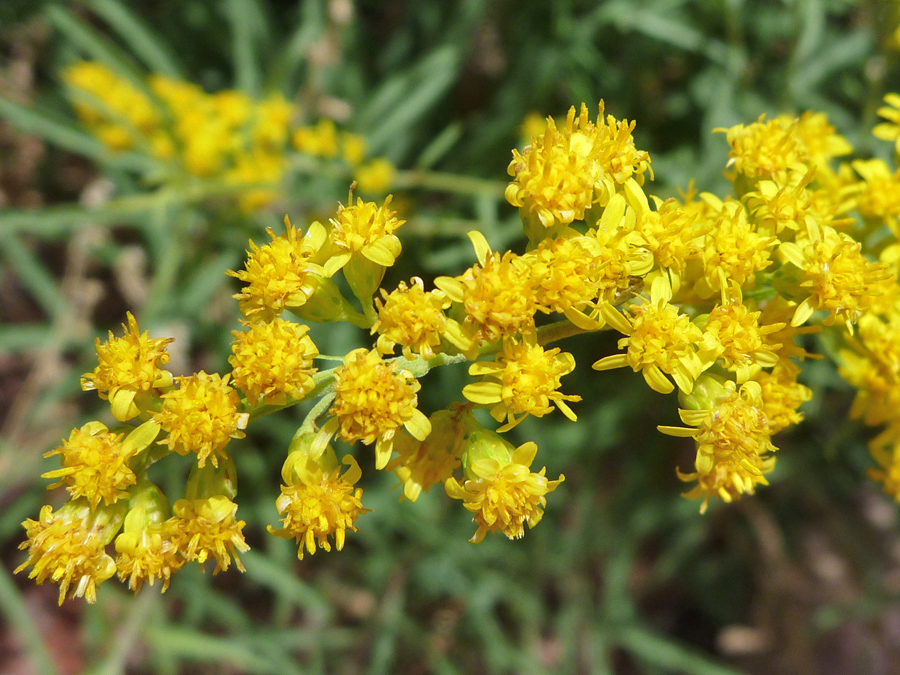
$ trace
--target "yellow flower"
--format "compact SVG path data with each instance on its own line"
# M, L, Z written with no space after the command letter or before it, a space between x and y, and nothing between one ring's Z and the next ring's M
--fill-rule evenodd
M555 236L559 227L585 218L585 211L595 203L605 206L616 192L623 192L634 206L647 201L640 187L651 161L647 152L636 150L632 134L634 122L618 121L610 114L604 121L604 105L601 100L596 125L589 120L587 108L583 103L578 117L574 106L569 110L565 127L559 130L552 118L547 118L547 129L542 136L535 136L522 153L515 149L507 173L515 178L506 189L506 200L522 210L529 240L538 241L546 236L539 231L541 227L550 231L548 236Z
M228 569L234 555L235 565L242 572L246 571L237 554L251 549L245 540L242 532L245 522L236 519L237 505L225 496L219 495L201 499L181 499L175 502L173 509L176 521L166 526L177 534L177 548L189 563L195 561L202 565L211 556L217 561L214 574Z
M93 512L85 500L69 501L55 513L50 505L42 506L38 522L29 518L23 523L28 539L20 545L19 549L28 549L29 559L13 572L18 573L31 565L30 578L41 584L48 579L60 586L59 605L67 598L83 597L90 603L96 602L96 586L113 576L116 571L115 561L105 552L105 547L121 525L123 514L120 504L109 508L101 507Z
M255 407L261 399L263 404L285 405L290 398L297 400L301 399L316 387L312 376L317 370L312 361L319 356L319 350L308 335L309 327L276 317L269 323L244 323L245 331L233 331L232 356L228 358L233 370L232 374L233 382L246 395L248 404Z
M397 289L389 293L381 289L382 299L375 299L379 319L372 327L371 332L380 334L375 345L382 354L392 354L396 344L401 345L403 356L409 360L414 360L414 351L424 359L429 360L435 357L436 351L440 351L441 338L446 328L448 320L443 311L450 307L450 302L442 291L436 290L425 293L423 279L413 276L410 287L401 281Z
M704 275L694 285L694 291L702 298L709 298L715 293L719 293L731 283L743 287L754 284L756 272L763 270L772 263L770 259L771 251L778 242L774 236L759 233L748 219L746 211L741 203L729 199L723 202L708 194L708 200L714 203L717 213L713 226L706 235L701 254Z
M829 227L825 227L820 230L816 228L810 230L811 239L804 242L784 242L779 248L779 252L784 258L802 271L804 279L799 286L810 294L797 308L791 322L794 327L806 322L815 310L823 310L829 313L823 322L828 326L842 320L852 333L852 326L871 305L874 297L883 293L887 282L891 280L891 274L886 264L869 262L861 253L861 244Z
M324 425L315 441L312 455L320 454L335 433L343 440L352 443L360 439L367 444L375 443L376 469L386 466L393 450L393 439L398 428L405 427L417 440L424 440L432 430L427 417L416 408L419 383L409 370L398 370L397 361L384 361L378 351L361 348L349 352L334 373L335 400L329 412L335 416Z
M331 220L332 257L324 264L329 277L341 269L355 295L365 301L369 299L382 281L385 269L393 265L401 251L400 241L394 233L406 221L396 219L396 213L389 209L392 198L389 194L381 206L374 202L364 202L359 198L357 204L339 208L337 217Z
M754 220L759 232L769 234L780 234L785 228L795 232L811 227L816 227L821 221L821 215L814 209L812 193L807 189L810 182L815 176L811 170L802 175L796 172L789 174L786 181L761 180L756 185L756 189L744 195L743 199Z
M900 236L900 170L892 172L885 162L879 159L859 160L852 162L852 167L863 179L856 196L855 205L861 216L868 219L881 219L890 227L895 236Z
M467 469L467 478L461 486L453 476L447 479L445 485L446 492L451 498L463 500L465 508L474 514L477 531L469 541L480 543L488 532L501 532L511 539L523 537L525 524L532 528L540 522L546 502L546 494L555 490L565 478L562 474L557 480L549 481L545 475L545 467L535 474L530 469L537 451L536 443L529 442L513 450L511 445L501 439L502 447L495 446L492 457L482 457L470 460Z
M432 430L428 437L423 441L419 441L402 429L395 439L394 448L397 454L386 467L386 471L393 471L403 485L403 497L414 503L423 492L428 492L433 485L444 483L461 464L461 457L467 437L477 423L465 407L455 403L450 409L438 411L429 418Z
M302 560L304 556L304 548L312 556L318 547L330 552L331 546L328 537L333 535L335 548L339 551L343 549L347 530L358 531L355 522L358 516L369 511L361 507L362 488L353 488L362 475L359 465L352 456L346 455L342 460L348 467L343 475L332 448L328 446L322 454L315 458L311 457L306 448L292 452L285 462L282 473L285 484L281 486L281 494L275 502L284 527L277 530L269 526L267 531L276 536L287 539L293 538L299 545L298 558Z
M824 113L807 111L801 114L799 118L782 114L777 119L785 129L789 129L794 136L799 139L803 146L809 165L816 168L820 172L828 169L828 164L832 159L852 153L853 149L847 139L837 133Z
M63 468L45 473L41 477L51 479L60 479L58 483L51 485L48 490L65 485L72 498L84 497L94 509L101 501L108 505L128 497L127 488L136 482L136 477L128 463L135 455L148 447L156 438L160 428L153 422L147 422L135 429L128 435L112 433L100 421L92 421L80 428L72 431L68 440L63 440L63 445L45 453L45 457L60 455Z
M684 274L687 261L700 255L696 240L698 233L695 229L697 214L690 211L673 199L662 201L657 198L653 198L657 209L639 214L636 224L636 230L641 234L643 246L652 253L657 266L680 279Z
M123 324L125 334L120 338L115 337L110 330L107 342L101 343L97 337L95 345L99 365L93 372L84 374L80 380L83 391L96 390L101 399L110 400L113 416L120 421L127 421L137 416L149 407L151 400L159 394L159 390L172 386L173 376L162 368L168 361L167 345L174 340L169 338L150 339L148 331L140 335L135 317L129 312L127 316L127 326Z
M240 396L228 383L230 375L223 377L201 371L193 375L178 377L179 388L164 395L162 408L153 418L168 435L160 443L183 455L194 452L198 455L198 466L203 467L208 457L214 466L218 466L218 456L227 457L225 449L231 438L244 438L242 430L246 427L249 417L248 413L239 413Z
M649 301L627 308L632 316L630 320L611 307L603 307L604 317L608 324L627 336L619 341L619 349L627 349L626 353L609 356L595 362L592 367L597 371L629 366L636 372L641 371L649 386L660 393L669 393L675 388L665 375L670 375L683 393L690 393L697 377L716 360L714 355L699 352L697 346L702 342L702 331L674 306L670 302L673 292L666 276L658 276L653 280Z
M766 416L771 434L775 434L791 425L796 424L803 420L803 415L798 410L801 405L812 398L811 390L797 381L797 377L800 372L800 368L786 360L777 364L771 372L762 371L754 376L754 380L760 384L763 403L763 410Z
M338 140L334 122L327 118L322 118L313 126L301 127L295 130L292 137L292 142L295 148L302 153L317 157L332 158L338 155Z
M565 402L582 400L580 396L565 395L558 391L561 386L560 378L574 370L575 364L573 356L556 348L544 350L532 333L521 341L507 340L493 362L475 362L469 368L469 374L475 377L484 377L484 381L467 385L463 390L463 395L472 402L491 407L491 416L499 422L507 422L497 430L503 433L514 427L529 415L540 417L552 412L554 403L572 422L578 418Z
M560 313L577 326L587 330L593 330L599 327L596 321L588 316L585 310L590 310L600 292L601 282L600 272L610 261L607 251L595 237L573 236L543 239L536 248L517 259L531 279L537 308L546 313Z
M274 188L263 188L245 191L241 193L238 199L239 207L243 213L251 213L269 205L277 199L278 191L274 189L281 180L287 167L286 159L281 155L258 149L252 151L241 153L235 157L233 168L224 173L224 179L227 183L242 184L270 184Z
M367 145L365 138L357 134L346 132L341 133L341 153L344 161L352 167L356 167L364 161L366 155Z
M703 498L701 513L705 511L710 497L717 496L729 503L743 494L752 494L758 484L768 485L764 475L773 469L775 458L766 456L777 449L770 442L771 431L768 425L761 387L757 382L746 382L738 389L734 382L706 378L703 383L698 382L698 394L705 399L703 407L679 410L681 420L692 428L659 426L658 430L668 435L694 438L697 445L695 471L685 474L678 472L679 478L685 482L697 481L697 485L684 495L689 499Z
M286 235L276 237L271 229L266 230L273 241L259 248L251 239L245 270L227 273L247 284L240 293L234 296L240 303L241 313L249 319L265 321L281 314L285 309L298 308L305 304L318 288L324 269L313 262L316 255L327 239L327 234L321 223L313 222L304 236L298 236L298 232L285 216Z
M716 129L715 132L725 132L727 141L731 148L728 166L734 166L736 172L748 178L771 179L783 174L791 168L802 170L808 158L803 143L793 132L793 126L786 127L778 120L764 121L765 115L761 115L757 122L747 125L740 124L727 129Z
M293 105L277 93L255 106L255 124L252 130L252 142L258 146L280 148L286 143L288 136L288 126L293 113Z
M505 336L512 337L534 331L534 315L538 308L534 296L534 289L529 276L521 273L514 254L510 252L501 255L491 251L484 236L480 232L474 231L468 234L474 245L479 264L472 267L459 277L438 277L434 282L453 302L460 303L465 310L464 332L460 333L453 324L449 326L445 337L468 354L474 351L481 342L495 343Z
M396 176L396 168L387 158L377 158L364 165L358 166L353 174L359 191L365 194L382 194L389 190Z
M766 334L776 332L784 327L784 323L761 326L758 321L761 312L752 312L744 305L740 288L735 285L727 292L723 291L721 303L710 312L704 329L701 350L715 355L725 369L734 372L737 383L742 384L763 367L773 367L778 361L777 349L782 345L765 343L763 338Z
M186 561L178 548L178 541L173 534L170 522L148 524L139 531L122 533L115 539L117 573L120 579L128 582L129 588L136 594L146 581L152 587L158 578L162 583L162 592L166 591L170 583L171 575L182 567Z
M888 105L878 109L877 113L888 121L876 125L873 129L873 134L880 139L895 142L898 146L898 152L900 152L900 96L896 93L889 93L885 95L884 100Z

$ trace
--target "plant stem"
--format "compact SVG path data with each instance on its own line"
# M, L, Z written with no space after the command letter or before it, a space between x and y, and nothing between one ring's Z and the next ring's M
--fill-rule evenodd
M421 170L411 170L407 171L400 171L396 174L392 187L399 189L419 188L468 195L480 195L485 194L497 197L502 197L506 188L506 183L498 181L446 173Z

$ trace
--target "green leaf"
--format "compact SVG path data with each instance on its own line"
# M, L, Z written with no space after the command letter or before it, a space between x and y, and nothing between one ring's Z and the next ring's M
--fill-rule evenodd
M27 247L15 236L0 237L0 253L11 268L15 270L20 280L29 291L33 297L49 316L55 319L60 319L66 314L68 303L57 282L49 271Z
M235 87L253 97L259 97L262 77L258 50L261 36L265 34L263 14L257 0L228 0L224 6L225 15L231 26L232 38L231 44L233 61L235 65Z
M635 626L614 630L610 637L611 641L630 652L642 662L673 671L687 673L691 675L740 675L739 671L718 663L694 650L642 627Z
M123 4L115 0L89 0L88 7L108 24L133 51L138 58L152 71L176 79L185 79L182 68L172 56L172 50L159 39L140 17L135 14Z

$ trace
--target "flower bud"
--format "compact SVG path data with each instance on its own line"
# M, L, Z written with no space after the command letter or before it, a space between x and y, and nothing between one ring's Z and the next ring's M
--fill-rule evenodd
M218 467L209 462L205 463L201 468L197 463L192 468L185 486L185 499L190 500L204 499L216 496L224 496L233 501L237 491L237 479L236 468L230 456L219 457Z

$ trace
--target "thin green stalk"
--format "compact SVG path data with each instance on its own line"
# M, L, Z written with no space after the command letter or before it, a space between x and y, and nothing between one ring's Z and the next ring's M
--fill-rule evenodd
M33 620L18 589L6 569L1 569L0 574L0 612L6 617L8 624L19 634L25 650L29 656L36 673L40 675L58 675L58 671L50 656L40 632Z
M486 194L498 197L503 197L507 183L498 181L446 173L420 170L398 171L393 182L393 187L401 189L420 188L467 195L477 195Z

